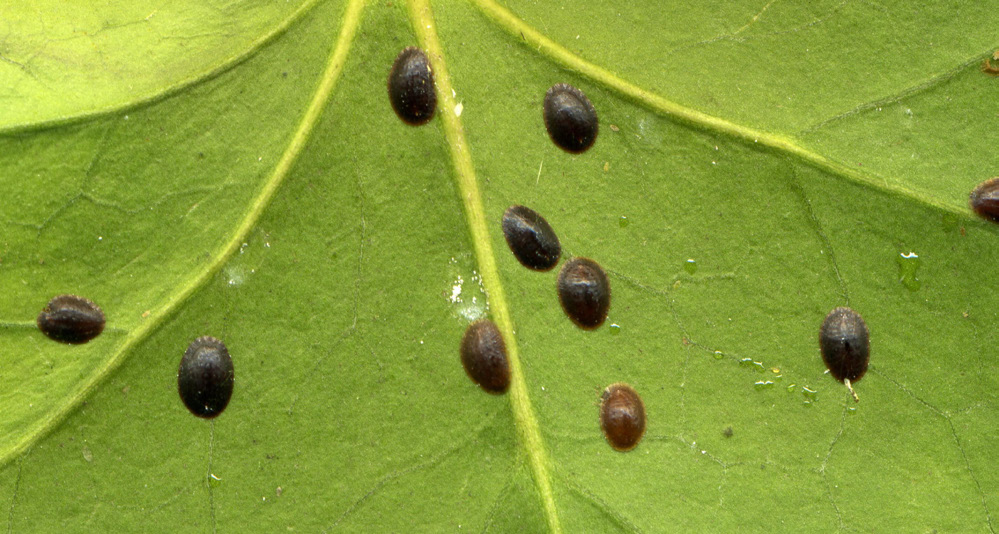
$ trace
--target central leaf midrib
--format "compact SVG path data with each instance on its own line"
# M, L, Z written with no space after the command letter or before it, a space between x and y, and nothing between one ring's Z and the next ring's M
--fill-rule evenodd
M561 526L554 500L550 471L550 461L531 402L520 360L512 321L500 278L486 220L481 196L461 122L455 111L454 95L432 12L427 0L409 0L408 5L411 21L420 44L430 56L439 102L439 108L461 198L470 232L479 270L492 313L492 318L502 335L506 345L511 374L511 383L508 393L519 437L518 442L527 458L549 528L553 533L561 533Z

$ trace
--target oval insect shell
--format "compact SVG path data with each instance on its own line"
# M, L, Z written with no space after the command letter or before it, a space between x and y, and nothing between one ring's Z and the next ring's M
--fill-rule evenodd
M105 317L101 308L88 299L75 295L65 294L53 297L37 318L38 328L49 338L66 344L80 344L88 342L101 334L105 326Z
M841 382L847 379L853 382L859 381L867 371L870 353L869 346L869 331L864 321L858 313L848 307L838 307L831 311L825 319L820 330L820 346L823 359L832 376Z
M995 177L981 183L974 189L970 195L969 202L971 208L981 217L994 222L999 222L999 177Z
M516 205L505 210L502 220L502 228L509 247L521 264L528 268L540 271L548 271L558 264L561 254L561 246L557 236L549 224L541 215L527 207Z
M488 392L498 394L506 392L510 384L510 373L505 344L499 330L492 321L484 319L471 324L466 330L461 342L460 351L461 360L467 374L476 383Z
M564 150L576 154L584 152L594 144L598 131L598 119L595 109L592 104L582 91L572 85L561 83L553 86L546 92L543 108L544 122L550 137L555 144Z
M559 299L563 309L567 315L575 324L581 328L589 330L595 329L602 325L606 318L609 309L611 293L609 282L603 269L593 260L581 257L577 257L566 262L559 274L557 284Z
M646 416L643 402L638 394L630 385L622 383L616 383L607 387L602 394L600 409L600 422L601 428L608 442L614 449L622 452L631 450L636 447L644 434L646 426Z
M198 338L191 343L182 357L178 372L178 390L182 401L192 414L204 418L214 418L221 414L228 404L232 395L234 386L234 369L232 360L226 346L222 341L210 336L204 336Z
M394 63L390 72L387 85L390 102L397 115L406 123L414 126L424 124L432 118L436 108L437 98L435 91L433 75L428 58L422 50L414 47L408 47L401 51Z

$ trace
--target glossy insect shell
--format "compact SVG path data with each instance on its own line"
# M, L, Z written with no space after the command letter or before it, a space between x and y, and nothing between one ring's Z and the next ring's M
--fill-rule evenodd
M870 352L869 345L869 331L864 321L858 313L848 307L838 307L830 312L825 319L820 330L820 346L823 359L831 374L838 382L848 378L851 382L858 382L868 369Z
M600 409L600 425L609 444L616 450L624 452L633 449L639 442L644 434L646 426L646 416L643 402L638 394L630 385L622 383L616 383L607 387L602 394Z
M978 185L970 194L969 203L974 212L984 218L993 222L999 222L999 176L985 181Z
M69 294L53 297L37 318L37 325L44 334L53 340L69 344L80 344L88 342L101 334L105 326L105 317L103 311L93 302L85 298Z
M589 330L597 328L602 325L606 318L610 305L611 292L609 282L603 269L594 261L587 258L577 257L565 263L558 277L558 293L561 305L567 315L575 324L581 328Z
M422 50L414 47L408 47L399 54L393 65L388 78L388 92L391 105L400 119L411 125L423 125L432 118L436 108L437 98L435 91L433 75L428 58Z
M595 109L587 97L577 88L568 84L561 83L553 86L547 91L544 101L543 111L546 128L553 142L561 148L571 153L581 153L586 151L594 144L598 131L598 121Z
M494 323L489 320L481 320L469 325L462 339L460 349L461 360L467 374L476 383L488 392L498 394L506 392L510 384L510 373L505 344L500 332Z
M557 236L549 224L541 215L527 207L516 205L506 209L502 219L502 226L505 238L511 250L522 265L531 269L542 271L548 271L558 264L561 254L561 246Z
M178 390L182 401L192 414L204 418L215 418L227 407L233 392L234 384L234 369L232 360L224 343L214 337L204 336L198 338L191 343L182 357L178 372Z

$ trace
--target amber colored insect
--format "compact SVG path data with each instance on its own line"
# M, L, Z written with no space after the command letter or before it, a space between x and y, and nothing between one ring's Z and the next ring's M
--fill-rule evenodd
M825 319L820 329L820 346L823 359L832 376L846 385L854 399L859 402L859 398L851 385L863 377L868 368L870 355L869 332L865 322L858 313L848 307L838 307L831 311Z
M553 86L546 92L543 108L544 121L548 132L553 142L561 148L571 153L581 153L586 151L594 144L598 131L598 120L595 108L582 91L572 85L561 83Z
M408 47L400 52L395 61L390 72L387 85L390 102L397 115L406 123L412 125L421 125L427 123L433 116L437 103L437 96L435 91L433 74L428 58L422 50L414 47Z
M614 449L622 452L631 450L636 446L644 434L646 426L646 416L643 402L638 394L630 385L622 383L610 384L603 392L600 407L600 425L608 442Z
M561 254L561 246L557 236L549 224L541 215L527 207L516 205L506 209L502 219L502 226L505 238L511 250L524 267L540 271L547 271L553 268L559 261Z
M105 317L101 308L88 299L75 295L66 294L53 297L37 318L37 325L44 334L53 340L69 344L80 344L88 342L101 334L105 326Z
M203 336L194 340L189 346L182 357L178 372L178 390L182 401L192 414L204 418L214 418L221 414L230 401L234 387L234 366L226 345L220 340L210 336Z
M472 380L488 392L498 394L506 392L510 384L510 373L505 344L498 328L492 321L483 319L473 323L468 327L461 341L460 352L461 360L467 374Z
M611 293L608 279L601 266L589 258L577 257L565 263L558 277L557 288L561 305L568 317L579 327L588 330L596 329L604 323L610 306Z
M969 199L970 206L976 214L984 218L993 222L999 222L999 177L994 177L979 184L971 193Z
M999 76L999 66L993 66L990 60L999 60L999 50L997 50L993 53L991 58L985 58L982 65L981 70L984 72L993 76Z

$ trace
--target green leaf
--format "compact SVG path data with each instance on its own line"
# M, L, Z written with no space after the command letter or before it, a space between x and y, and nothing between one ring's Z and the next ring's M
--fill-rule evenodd
M869 530L993 532L999 494L995 337L998 297L990 291L998 232L967 209L969 190L995 173L993 79L978 67L995 49L996 8L988 3L912 7L850 2L714 2L668 6L592 1L585 8L527 2L273 2L223 4L139 2L93 9L52 2L4 8L7 33L0 47L0 166L0 355L0 493L10 532L363 531L674 531ZM514 203L543 213L558 233L566 255L591 257L607 269L613 293L607 325L582 332L566 318L555 295L556 272L529 272L509 253L500 228L500 215ZM176 368L187 345L202 334L223 338L235 362L236 389L228 409L211 423L190 415L176 394ZM816 332L827 312L843 304L861 312L871 331L871 369L855 386L860 403L823 371ZM424 127L407 127L392 112L384 87L388 69L402 47L428 49L439 93L439 115ZM593 149L574 157L551 144L540 113L544 92L559 81L582 88L597 109L601 127ZM456 351L468 322L485 314L497 322L507 342L514 381L507 395L487 395L466 377ZM52 295L80 294L102 305L109 322L104 334L84 346L59 345L38 333L34 319ZM628 382L644 397L649 427L638 448L623 454L608 447L596 419L600 392L612 382Z

